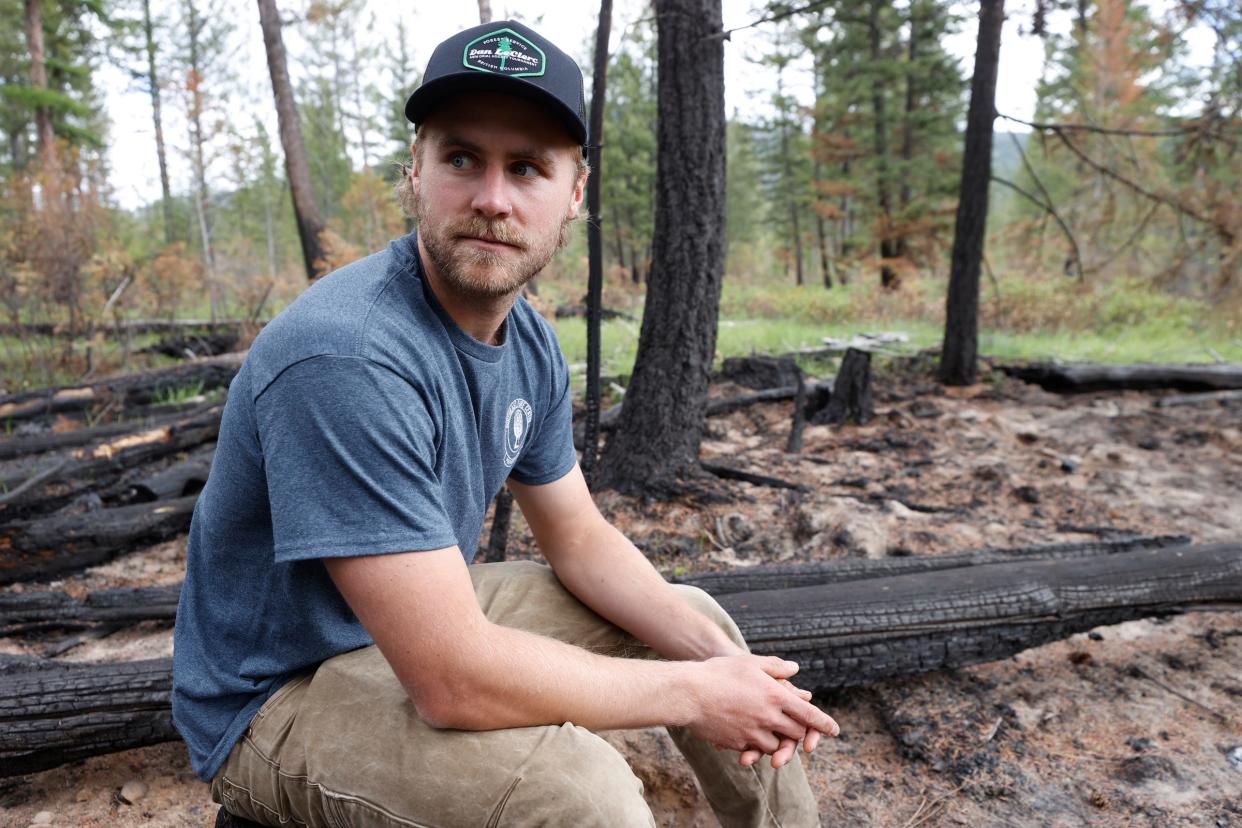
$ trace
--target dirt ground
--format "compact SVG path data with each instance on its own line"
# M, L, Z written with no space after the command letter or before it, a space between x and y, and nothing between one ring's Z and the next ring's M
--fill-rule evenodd
M1156 407L1157 394L1106 393L1061 397L1007 379L947 392L913 367L877 374L876 418L864 427L807 426L800 455L784 452L793 405L769 403L710 420L703 456L813 487L811 495L735 482L725 485L729 503L651 502L605 493L599 499L605 512L643 548L666 576L765 562L919 554L1086 539L1119 531L1187 534L1199 543L1242 539L1242 402ZM1242 610L1128 622L1023 652L1004 661L836 692L816 699L842 726L842 735L805 759L825 826L1242 826ZM205 787L193 777L180 742L102 757L0 783L0 826L207 826L216 814ZM667 735L655 730L608 734L641 778L660 826L707 826L716 823ZM178 582L184 558L183 539L135 553L66 581L23 587L84 592L105 587ZM67 661L141 659L171 654L171 631L143 625L79 645L58 657ZM516 515L510 550L515 558L536 555L521 517ZM48 642L0 641L0 652L35 654Z

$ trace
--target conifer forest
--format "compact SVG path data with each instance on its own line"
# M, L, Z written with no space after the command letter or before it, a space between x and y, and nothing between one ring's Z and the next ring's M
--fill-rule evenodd
M582 68L589 119L587 196L565 244L521 294L554 328L570 372L575 448L599 509L668 580L703 587L729 611L755 652L786 657L843 734L801 757L825 826L1242 826L1242 6L1234 0L626 0L591 3L383 3L378 0L0 0L0 824L19 826L215 826L219 805L192 771L169 711L172 636L193 508L210 472L229 386L264 327L318 280L416 230L400 194L415 137L404 108L438 42L477 23L517 19L553 40ZM717 825L703 792L663 728L601 733L631 764L658 825ZM475 561L542 560L539 544L504 488L490 505Z

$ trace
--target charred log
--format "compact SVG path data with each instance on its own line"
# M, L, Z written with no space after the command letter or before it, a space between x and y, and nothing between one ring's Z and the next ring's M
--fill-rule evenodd
M1071 364L1061 365L1038 363L1026 365L1002 365L998 368L1007 375L1026 382L1036 384L1048 391L1067 393L1106 391L1173 389L1187 392L1242 389L1242 364L1197 364L1175 365L1141 364L1125 365Z
M871 388L870 353L850 347L846 352L833 384L833 392L825 407L811 415L811 423L838 425L849 423L864 425L874 417L874 409Z
M170 702L171 680L171 659L158 659L138 662L82 666L19 673L0 680L0 774L8 776L38 771L90 756L179 739L172 723Z
M204 392L227 386L239 369L245 357L245 352L213 357L167 368L118 376L78 386L64 386L14 394L0 397L0 419L19 420L60 412L81 410L116 400L123 406L146 405L156 401L162 395L189 386L197 387Z
M1068 560L1152 549L1189 545L1190 539L1183 535L1159 536L1137 536L1104 540L1005 548L988 548L954 553L873 559L847 558L788 565L763 565L717 572L707 572L671 578L673 582L697 586L716 596L739 592L770 590L784 590L817 585L848 582L1012 562L1048 560Z
M50 578L104 562L125 551L170 539L187 531L197 495L166 501L159 501L65 516L55 515L43 519L10 523L0 528L0 584Z
M35 463L25 463L0 473L0 482L12 492L0 505L9 510L21 508L35 509L43 500L59 501L86 491L102 489L117 481L126 471L214 441L218 435L223 406L217 405L193 416L180 418L165 425L118 436L93 446L78 449L63 457L42 457ZM200 475L205 482L205 471L200 472L199 466L205 461L201 454L197 454L195 463L170 474L181 474L183 483L186 477ZM147 476L164 489L171 488L172 483L158 480L161 475ZM62 481L71 481L64 491L46 491ZM36 486L25 482L41 474L45 475ZM22 484L28 487L19 493L14 490ZM158 494L143 499L157 499ZM210 465L210 455L205 460Z
M63 592L0 592L0 636L26 635L54 630L80 629L98 624L135 623L142 621L174 621L181 583L165 586L134 588L112 588L91 593L83 599L77 599Z
M728 594L720 598L756 653L782 656L800 662L799 682L812 690L870 684L885 679L994 660L1095 627L1145 617L1173 615L1197 608L1242 607L1242 544L1140 550L1081 559L1012 562L854 582ZM171 665L168 659L126 664L93 665L46 671L35 670L0 677L0 776L28 773L89 756L177 738L169 717Z

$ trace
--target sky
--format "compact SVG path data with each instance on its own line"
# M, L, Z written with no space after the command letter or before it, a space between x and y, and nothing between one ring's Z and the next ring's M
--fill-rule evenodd
M160 191L149 96L110 64L100 72L100 84L112 125L108 153L116 199L122 207L133 208L157 199ZM1043 42L1020 30L1029 26L1034 0L1009 0L1003 33L997 92L997 111L1029 120L1035 109L1037 82L1043 67ZM251 0L222 0L223 10L234 17L239 30L231 67L244 81L241 99L221 101L229 117L248 128L256 116L265 121L270 135L277 136L275 114L256 4ZM404 16L410 51L421 68L439 41L478 22L478 4L472 0L432 3L368 0L363 20L374 18L377 33L391 38L399 14ZM736 31L725 44L726 111L747 121L768 115L775 82L774 73L752 62L767 49L775 23ZM589 68L592 56L588 52L598 20L596 3L558 0L523 0L522 4L492 1L493 13L501 20L513 9L526 22ZM174 191L187 189L190 178L185 124L174 96L165 95L165 140L174 146L169 161ZM978 21L972 15L946 46L960 60L964 76L971 73ZM725 29L739 28L763 17L762 4L750 0L722 0ZM615 45L625 29L646 14L644 0L615 0L611 42ZM809 56L786 75L787 92L808 105L813 102ZM286 26L284 36L295 84L300 75L297 59L306 49L295 27ZM228 163L220 152L210 166L209 180L222 181ZM286 16L300 12L305 0L286 0L281 12ZM174 0L155 0L156 14L162 6L172 11ZM1068 17L1051 20L1050 27L1068 26ZM998 120L998 129L1014 128Z

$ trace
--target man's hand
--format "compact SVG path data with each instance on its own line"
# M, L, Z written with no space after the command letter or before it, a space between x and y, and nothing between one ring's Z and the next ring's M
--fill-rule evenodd
M773 767L779 767L791 760L799 740L804 739L804 750L812 750L822 734L837 735L840 729L831 718L810 703L810 693L792 686L787 679L798 671L798 664L773 657L739 655L712 658L702 663L705 668L696 691L699 712L688 726L692 732L719 747L741 751L740 763L748 767L765 754L771 754Z

